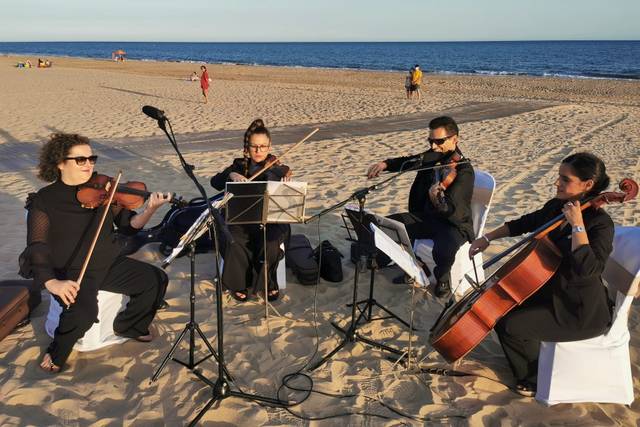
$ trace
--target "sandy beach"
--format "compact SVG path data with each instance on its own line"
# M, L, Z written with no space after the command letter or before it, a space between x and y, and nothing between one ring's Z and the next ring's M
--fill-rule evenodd
M152 190L175 192L188 199L197 195L160 129L140 111L143 105L154 105L170 116L178 141L198 141L186 146L186 160L194 164L200 181L208 186L209 178L241 154L242 141L207 140L215 132L244 130L258 116L273 130L276 156L296 141L277 139L291 129L304 133L318 126L321 131L284 161L293 169L295 179L310 183L307 210L310 215L342 200L359 188L372 184L363 175L372 162L424 150L430 114L475 111L461 125L461 148L476 168L493 174L497 184L486 230L539 207L553 195L558 163L571 152L590 150L604 160L613 184L625 177L640 181L640 85L637 81L488 76L425 75L422 102L405 100L403 73L218 65L207 65L212 80L208 104L203 104L198 82L187 81L200 64L129 61L123 63L71 58L54 58L51 69L17 69L14 63L35 57L0 57L0 171L1 280L18 278L17 256L25 247L24 199L43 185L36 177L34 152L51 132L78 132L97 142L94 151L116 146L118 156L105 151L96 170L111 175L123 169L125 180L142 180ZM381 353L361 344L349 345L311 374L315 389L335 396L313 393L305 402L286 411L231 397L207 412L201 425L284 426L518 425L638 425L640 405L568 404L547 407L512 392L513 378L496 337L492 334L454 368L478 376L452 377L404 372ZM55 376L44 374L37 365L49 339L43 328L49 304L47 291L30 324L0 341L0 426L184 425L205 405L212 392L181 364L169 363L156 383L149 379L189 319L189 261L180 257L166 269L170 279L167 298L171 308L159 313L152 326L158 337L151 343L128 342L92 352L73 352L66 370ZM293 225L294 233L305 233L314 244L327 238L345 255L343 283L321 282L317 288L299 285L289 269L283 297L273 305L283 316L264 320L262 305L255 298L244 305L224 296L225 358L241 390L275 398L284 376L300 370L335 347L341 339L329 322L347 324L354 272L338 211L311 225ZM197 321L215 347L216 334L213 255L197 255ZM440 300L419 292L415 308L417 354L424 366L446 368L446 361L428 346L428 331L443 308ZM411 293L407 287L390 283L396 269L385 269L376 274L376 300L404 318L409 318ZM369 195L366 207L381 215L405 210L413 174L407 174L389 187ZM361 334L401 349L408 345L410 332L396 321L389 319L365 324ZM631 359L636 397L640 391L640 314L637 300L630 311ZM606 207L617 226L640 224L640 202ZM142 248L134 257L159 265L163 257L154 243ZM218 370L213 360L202 363L202 372L214 380ZM505 239L491 246L485 260L514 241ZM406 123L392 131L377 123L384 118ZM482 113L482 106L502 106L505 114ZM305 393L282 391L280 397L298 401ZM350 122L359 124L357 137L341 130ZM368 272L360 281L360 295L368 289ZM292 382L299 388L308 386L302 377ZM158 212L148 225L159 223L163 212ZM330 138L323 136L323 128L335 130ZM176 355L187 358L186 345ZM530 107L510 110L509 105Z

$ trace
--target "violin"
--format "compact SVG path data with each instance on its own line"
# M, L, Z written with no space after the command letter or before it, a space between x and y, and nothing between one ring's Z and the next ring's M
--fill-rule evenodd
M82 207L92 209L105 205L108 201L110 188L114 185L114 178L94 172L89 180L78 187L76 196ZM131 210L136 209L141 207L151 194L143 182L135 181L129 181L118 185L111 203L122 208ZM186 206L186 202L180 197L176 197L175 192L171 197L170 203L182 207Z
M446 162L445 167L436 169L435 172L436 181L440 184L436 197L436 208L442 211L446 211L446 201L444 191L453 183L457 176L457 172L456 165L464 158L455 150Z

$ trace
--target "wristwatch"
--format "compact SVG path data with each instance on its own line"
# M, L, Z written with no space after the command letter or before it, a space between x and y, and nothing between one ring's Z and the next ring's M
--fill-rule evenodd
M585 228L582 226L577 225L572 227L572 233L576 233L585 232Z

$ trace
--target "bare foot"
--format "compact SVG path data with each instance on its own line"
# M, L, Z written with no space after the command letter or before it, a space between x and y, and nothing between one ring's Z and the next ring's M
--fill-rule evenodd
M51 354L46 353L43 357L43 358L40 364L40 368L47 372L51 373L55 373L59 372L61 368L53 363L52 359L50 355Z

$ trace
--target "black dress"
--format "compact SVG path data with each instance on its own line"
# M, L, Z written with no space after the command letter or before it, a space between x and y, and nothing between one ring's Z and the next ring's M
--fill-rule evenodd
M224 265L222 281L225 288L234 291L250 291L254 293L264 289L264 273L263 262L264 258L263 245L263 232L259 224L242 224L240 225L229 225L228 229L234 240L225 242L223 251ZM280 260L284 257L284 253L280 247L282 243L287 241L290 235L290 226L286 224L266 224L267 270L268 290L278 290L277 275L277 267ZM218 190L224 190L226 182L230 181L229 176L233 171L249 178L274 157L269 155L265 161L257 164L250 163L247 171L245 165L245 159L241 158L234 159L233 163L222 172L211 178L211 185ZM286 165L277 165L272 167L253 180L258 181L280 181L291 172Z
M56 365L61 366L65 363L74 345L97 320L98 312L97 292L103 290L127 295L131 298L125 310L117 315L114 321L114 331L121 336L134 337L149 334L148 328L164 295L168 281L166 274L158 268L146 263L120 256L120 248L115 235L115 226L122 233L134 233L138 230L130 226L130 219L136 213L122 208L114 216L115 208L110 208L74 303L68 309L59 297L54 296L63 308L54 337L47 351ZM28 202L28 222L26 258L29 263L36 283L43 287L46 281L56 278L60 280L76 280L78 276L99 222L102 209L88 209L81 207L76 198L77 187L67 185L59 180L37 192Z
M614 224L605 210L589 208L582 212L589 243L571 251L572 234L570 225L552 231L548 236L562 253L562 259L559 268L547 283L534 295L499 321L495 328L506 356L517 380L535 383L537 378L537 366L540 341L560 342L587 339L602 334L611 323L611 307L606 288L602 282L601 276L612 248L614 233ZM552 199L539 210L507 223L511 236L517 236L534 230L560 214L565 200Z
M433 257L436 266L434 274L437 281L449 282L449 272L454 262L457 251L464 242L474 240L474 234L471 210L471 201L474 184L474 169L468 162L456 165L457 176L451 185L444 191L446 208L441 210L434 207L428 195L430 187L436 182L436 175L434 169L419 171L416 176L410 190L408 212L394 214L389 217L404 223L412 243L416 239L430 239L434 240ZM395 172L417 166L412 162L417 161L418 166L424 167L447 162L453 152L445 154L428 151L422 154L385 160L388 171Z

